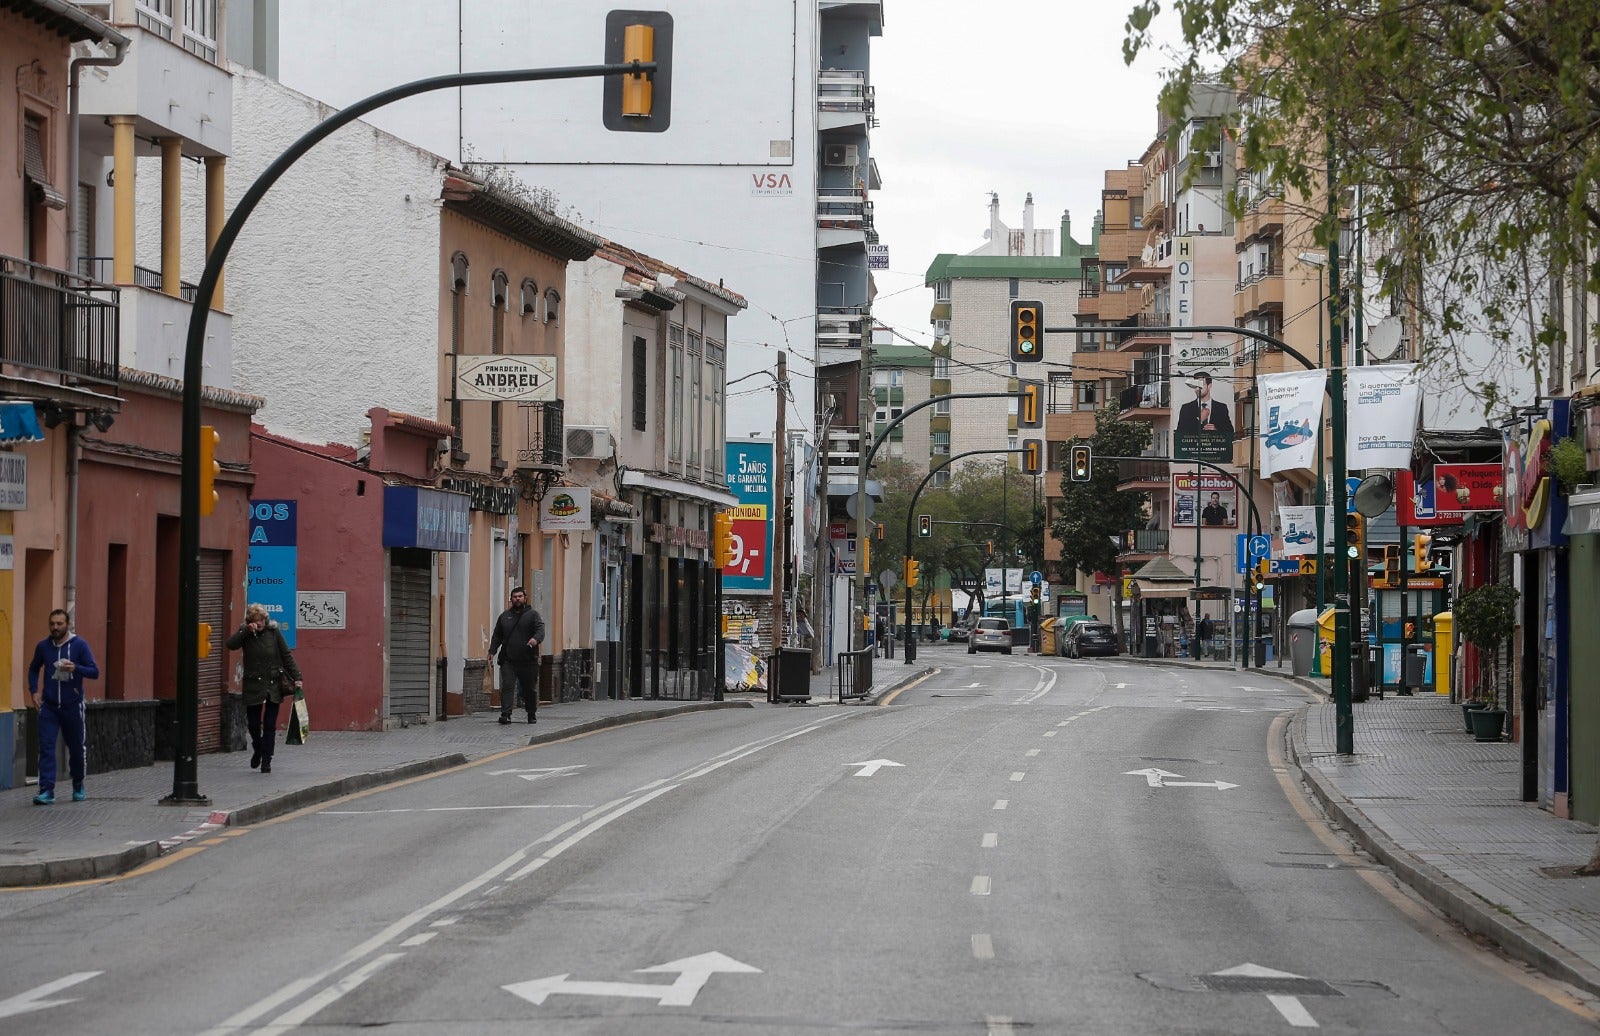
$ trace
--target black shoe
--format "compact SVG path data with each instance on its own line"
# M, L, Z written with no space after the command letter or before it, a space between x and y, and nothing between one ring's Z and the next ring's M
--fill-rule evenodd
M530 712L527 718L527 722L530 724L534 724L537 722L535 714Z
M252 755L250 761L250 766L252 769L256 769L260 766L262 761L260 750L255 750Z
M260 767L260 772L263 774L270 774L272 769L271 762L271 758L267 757L262 760Z
M509 724L513 721L506 715L500 715L498 722L503 725Z

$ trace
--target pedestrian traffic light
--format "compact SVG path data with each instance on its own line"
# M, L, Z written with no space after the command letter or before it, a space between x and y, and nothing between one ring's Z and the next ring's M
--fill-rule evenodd
M904 564L904 579L905 585L909 588L917 586L920 581L920 567L919 562L910 558L906 558Z
M918 516L918 536L924 538L931 537L932 533L932 520L931 515L922 514Z
M1087 482L1091 481L1092 465L1092 456L1091 447L1087 445L1072 445L1070 453L1070 482Z
M714 553L717 568L724 571L734 563L733 537L732 529L733 519L730 511L718 511L714 518Z
M220 464L216 458L216 449L220 441L220 435L213 426L201 426L200 431L199 496L200 515L212 515L220 498L216 486L216 479L220 472Z
M654 69L606 76L602 92L602 121L607 130L629 132L663 132L670 126L673 19L669 13L637 10L616 10L608 13L605 31L605 60L607 64L654 65Z
M1432 538L1431 534L1417 534L1413 536L1412 547L1414 562L1414 570L1418 572L1425 572L1431 569L1430 553Z
M1041 439L1025 439L1022 444L1022 471L1028 475L1039 475L1042 469L1043 443Z
M1013 300L1011 306L1010 360L1015 363L1038 362L1042 360L1043 310L1042 304L1036 301L1019 301Z
M1020 388L1018 412L1018 425L1020 429L1029 430L1043 429L1044 425L1043 416L1043 385L1040 381L1020 381Z
M1347 555L1351 560L1364 558L1366 553L1365 532L1366 518L1358 512L1350 512L1345 517L1345 538Z

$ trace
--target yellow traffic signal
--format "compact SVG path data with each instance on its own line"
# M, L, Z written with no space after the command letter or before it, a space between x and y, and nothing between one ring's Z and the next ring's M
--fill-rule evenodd
M647 117L651 115L653 100L653 83L649 75L641 72L624 76L622 83L621 114L627 117ZM654 61L655 30L651 25L631 24L624 28L623 63L649 63Z
M725 569L732 565L734 560L732 524L733 520L731 512L719 511L714 515L714 531L713 542L715 559L718 569Z
M1043 310L1042 304L1036 301L1011 301L1011 314L1010 358L1013 363L1038 362L1042 360Z
M1415 534L1413 538L1412 546L1414 561L1414 570L1418 572L1425 572L1431 570L1430 551L1432 538L1431 534Z
M1396 545L1386 545L1383 549L1383 578L1386 583L1395 584L1398 580L1400 569L1400 548Z
M200 430L199 505L201 515L212 515L220 498L216 486L216 479L220 472L220 464L216 459L216 449L220 442L220 435L213 426L202 426Z
M1365 557L1366 549L1365 532L1366 518L1358 512L1350 512L1345 517L1345 536L1347 556L1353 560Z
M904 581L907 587L914 587L918 585L920 581L920 563L914 559L906 558L904 565Z
M1090 445L1073 445L1070 451L1070 482L1090 482L1092 473L1092 455Z
M199 622L198 627L197 658L208 658L211 653L211 638L212 628L209 623Z
M1036 381L1022 381L1020 385L1018 409L1018 427L1027 430L1039 429L1043 428L1043 402L1042 398L1043 384Z
M1270 559L1263 558L1257 561L1253 571L1253 577L1254 589L1258 591L1263 589L1265 582L1270 571Z
M875 523L874 534L874 538L879 541L883 541L885 538L885 524L880 522L881 523Z
M1042 469L1043 444L1041 439L1027 439L1022 442L1022 468L1024 473L1030 475L1038 475Z

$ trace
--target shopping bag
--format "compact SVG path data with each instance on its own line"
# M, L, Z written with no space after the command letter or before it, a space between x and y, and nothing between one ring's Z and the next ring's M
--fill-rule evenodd
M289 720L285 743L291 745L306 745L310 730L308 706L302 691L296 690Z

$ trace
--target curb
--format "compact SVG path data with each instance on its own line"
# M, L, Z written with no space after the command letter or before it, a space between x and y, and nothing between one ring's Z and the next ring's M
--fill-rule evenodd
M1487 938L1511 956L1592 995L1600 995L1600 970L1534 927L1505 912L1434 867L1401 848L1371 822L1311 763L1305 736L1306 709L1299 710L1289 725L1287 741L1294 762L1312 793L1333 820L1365 850L1437 910L1469 932Z
M223 824L232 827L256 824L308 806L331 800L346 795L465 765L469 761L463 753L451 754L407 763L388 768L336 779L282 794L261 802L227 812Z
M548 743L604 729L695 712L735 708L750 709L755 707L755 702L748 700L718 701L688 703L682 706L622 714L589 721L560 729L531 735L527 743L530 746Z
M917 667L913 672L907 673L880 692L865 700L864 703L871 706L879 706L885 698L924 676L938 671L938 667L930 666Z
M93 879L113 877L133 869L159 857L162 851L159 841L153 841L117 852L91 856L42 862L33 864L9 864L0 866L0 887L34 887L55 885Z

